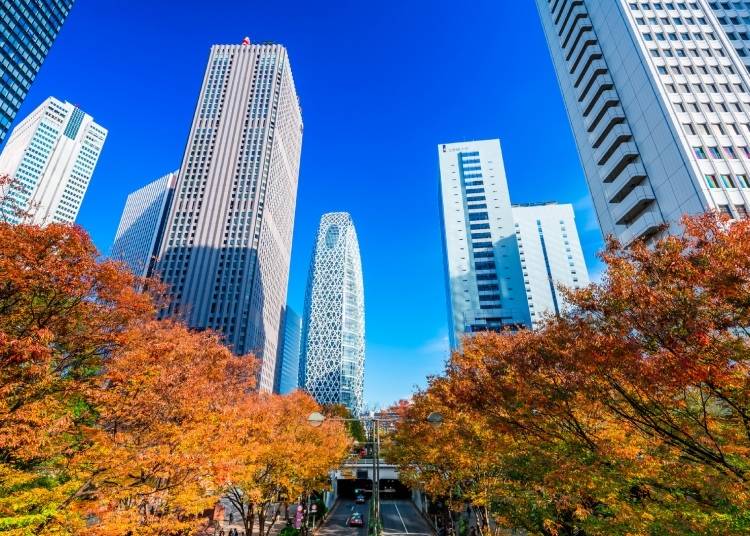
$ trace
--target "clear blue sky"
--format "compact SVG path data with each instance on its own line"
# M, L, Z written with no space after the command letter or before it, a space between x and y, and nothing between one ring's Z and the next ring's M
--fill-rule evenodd
M352 213L359 236L365 280L367 338L366 401L384 405L410 394L414 385L423 385L427 374L439 372L447 355L446 313L437 190L437 143L497 137L501 139L513 203L550 200L574 203L583 246L591 272L599 271L594 256L602 243L533 1L474 0L460 3L444 0L327 1L185 0L77 0L17 118L22 118L49 95L76 103L109 130L109 136L78 218L104 253L109 250L127 193L179 166L210 46L219 43L240 43L243 37L287 45L305 122L288 304L301 313L314 234L322 212L343 210Z

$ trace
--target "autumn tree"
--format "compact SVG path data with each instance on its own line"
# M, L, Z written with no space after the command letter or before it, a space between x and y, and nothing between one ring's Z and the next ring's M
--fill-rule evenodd
M282 498L300 498L304 494L326 486L330 471L336 468L346 457L350 442L341 423L330 420L317 427L309 426L308 415L321 409L309 395L300 390L284 396L261 394L246 401L244 406L238 406L229 426L225 430L234 449L224 470L218 475L217 484L233 507L239 514L246 533L250 534L257 521L258 533L264 535L271 529L265 525L270 518L278 516Z
M0 532L19 535L38 534L147 535L196 534L203 521L198 516L220 498L214 479L234 454L222 432L247 400L257 399L253 391L256 361L250 357L236 357L210 332L192 332L178 323L152 320L155 308L152 296L138 291L145 283L131 274L121 264L101 259L86 233L78 227L65 225L34 226L0 223L0 488Z
M532 534L741 534L749 531L747 470L748 466L748 327L750 320L750 224L745 221L729 225L714 215L685 219L683 235L665 237L653 245L637 244L627 249L611 240L603 256L608 269L601 283L567 295L573 308L535 332L478 335L465 340L462 352L453 355L444 376L431 379L427 389L417 394L398 430L391 456L402 465L403 474L437 495L482 506L499 526L525 528ZM436 430L423 421L433 409L444 413L444 425Z
M96 447L87 451L78 464L89 484L87 497L80 507L83 513L97 520L85 533L94 535L147 534L193 534L203 524L200 514L214 505L220 496L212 478L235 452L230 438L223 431L244 400L251 399L257 363L251 356L235 357L211 332L192 332L178 323L153 321L129 333L124 345L108 364L102 378L104 386L96 395L95 400L99 415L96 428L88 430Z
M68 469L73 458L90 443L83 430L95 421L97 416L92 406L92 397L99 384L99 374L105 359L123 345L128 329L151 316L154 310L151 298L134 290L139 281L114 262L102 261L86 233L79 227L53 224L43 228L31 225L12 225L0 221L0 528L7 531L24 531L66 514L66 507L77 498L85 484L69 475Z

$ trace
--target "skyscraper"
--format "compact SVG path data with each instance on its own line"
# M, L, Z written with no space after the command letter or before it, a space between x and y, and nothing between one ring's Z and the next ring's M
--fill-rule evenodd
M440 200L449 319L449 336L452 349L458 349L462 334L531 325L513 222L513 217L499 140L490 140L442 144L438 146L440 173Z
M111 250L111 257L125 262L133 272L141 277L146 277L149 273L160 246L166 220L173 198L175 184L178 172L177 170L157 179L128 195L122 215Z
M589 282L588 274L576 226L573 207L569 204L558 204L553 202L513 205L512 211L525 287L532 327L537 327L539 321L546 313L559 314L564 310L565 300L560 290L560 285L570 288L585 287Z
M260 390L273 390L279 331L286 298L302 136L302 119L287 52L283 46L272 44L251 45L247 39L243 45L215 45L211 50L159 254L158 271L170 292L171 303L161 316L180 316L193 328L211 328L223 334L226 343L238 354L253 352L262 360L259 381Z
M0 215L9 221L17 223L23 219L39 224L46 223L73 223L76 218L107 136L107 130L95 123L92 117L73 104L50 97L14 128L0 156L0 175L9 175L13 181L4 191L5 196L0 205ZM31 214L30 218L19 218L16 208Z
M47 54L73 5L73 0L3 0L0 19L0 143L2 142Z
M750 15L745 2L710 2L703 0L680 2L638 2L627 0L537 0L537 5L599 222L604 234L612 234L627 244L637 239L654 237L663 223L674 224L684 213L693 214L715 209L739 219L747 216L750 204L750 78L741 54L747 59L748 39L744 20Z
M300 386L309 392L320 404L343 404L357 416L363 408L365 345L365 323L363 282L359 247L356 233L351 217L347 212L323 214L317 234L306 293L300 366Z
M285 310L282 332L280 336L281 340L277 362L276 386L275 391L281 394L287 394L293 391L299 387L299 368L301 341L302 319L294 310L287 306Z

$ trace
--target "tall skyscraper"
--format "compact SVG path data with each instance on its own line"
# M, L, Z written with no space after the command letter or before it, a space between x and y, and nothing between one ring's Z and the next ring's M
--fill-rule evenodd
M73 104L50 97L14 128L0 156L0 175L9 175L13 181L4 191L4 198L0 204L0 215L10 221L16 223L22 220L39 224L48 223L73 223L76 218L107 136L107 130L95 123L92 117ZM15 209L30 212L30 218L19 218Z
M174 171L146 185L128 195L122 215L111 250L111 257L125 262L130 268L132 272L141 277L145 277L149 274L161 243L167 215L171 206L178 171Z
M172 301L162 316L180 316L193 328L211 328L223 334L226 343L238 354L252 352L262 360L258 387L266 392L274 389L278 336L286 298L302 136L302 119L287 52L283 46L272 44L251 45L247 38L243 45L217 45L212 47L160 249L158 271L168 288Z
M281 394L287 394L293 391L299 387L299 368L301 341L302 319L294 310L287 306L285 310L282 331L280 336L281 340L277 362L276 386L275 391Z
M489 330L499 330L531 325L513 222L513 217L499 140L490 140L442 144L438 146L440 173L440 199L449 318L449 336L452 349L458 349L463 334Z
M710 2L703 0L680 2L639 2L627 0L536 0L538 8L601 229L628 244L637 239L654 237L663 223L675 224L684 213L693 214L715 209L739 219L747 216L750 204L750 77L740 54L747 60L748 37L746 23L750 15L747 2Z
M365 319L363 282L359 246L353 222L348 212L323 214L318 231L309 273L305 304L300 369L300 386L309 392L320 404L343 404L357 416L363 408L365 345Z
M514 224L532 327L536 327L546 313L559 314L565 309L565 300L560 290L561 285L572 289L586 286L589 282L588 274L576 226L573 206L569 204L545 203L522 204L512 206Z
M73 5L73 0L4 0L0 8L0 143L2 142L47 54Z

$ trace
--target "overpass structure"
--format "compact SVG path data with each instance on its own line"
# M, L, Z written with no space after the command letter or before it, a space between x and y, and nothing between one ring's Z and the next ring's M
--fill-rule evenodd
M331 480L335 497L341 499L354 499L356 494L360 492L369 498L373 493L373 481L377 479L374 474L375 468L372 459L359 459L359 460L347 462L332 474ZM380 495L383 499L409 499L412 491L400 481L397 466L385 463L381 460L378 466L379 489Z

